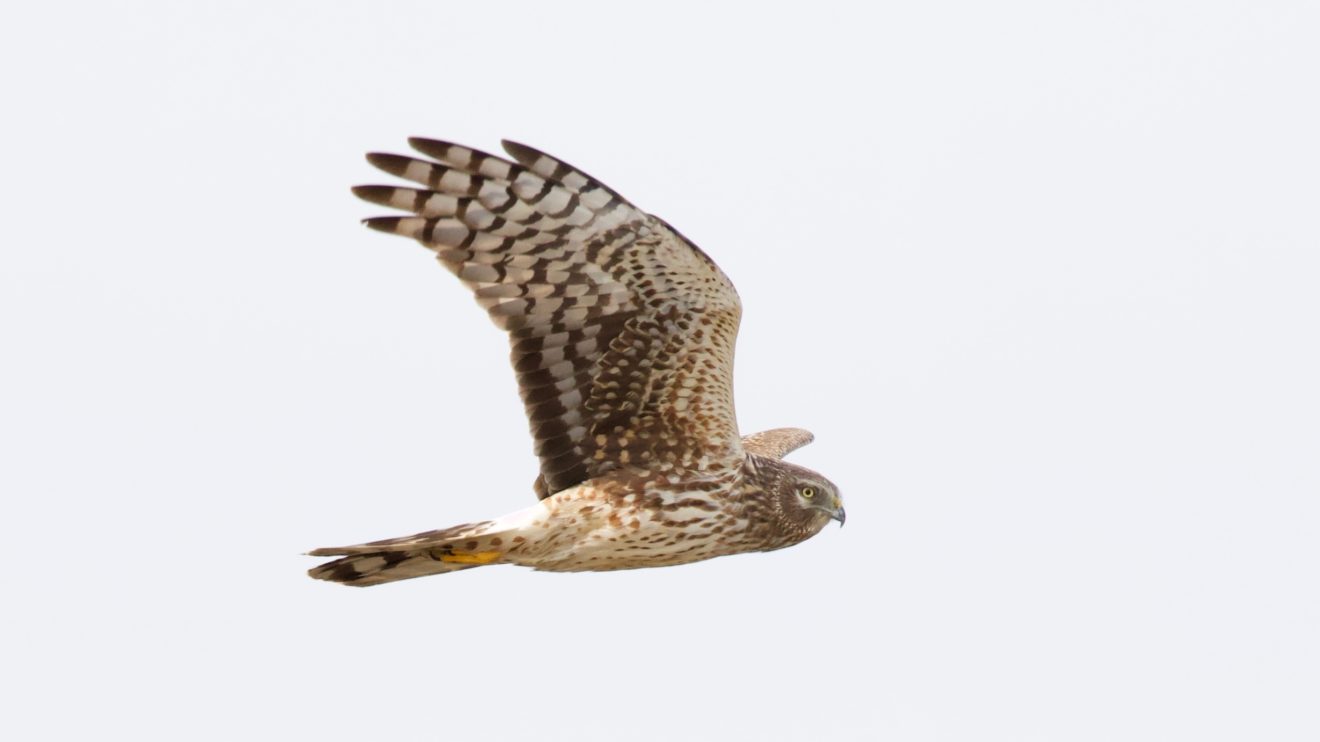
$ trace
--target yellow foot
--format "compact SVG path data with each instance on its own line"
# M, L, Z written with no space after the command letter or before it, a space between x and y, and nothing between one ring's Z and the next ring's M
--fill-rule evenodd
M442 554L439 558L441 562L480 565L490 564L501 556L501 552L497 551L469 552L454 551L452 554Z

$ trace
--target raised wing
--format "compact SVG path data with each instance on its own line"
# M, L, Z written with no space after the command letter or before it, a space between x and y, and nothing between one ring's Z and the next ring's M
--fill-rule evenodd
M367 201L410 211L414 215L365 219L371 228L418 239L470 288L495 322L510 334L513 364L542 467L536 488L541 498L620 467L695 476L739 466L743 456L732 403L732 361L741 308L734 286L705 254L662 221L643 212L587 174L531 148L507 141L503 145L516 162L446 142L413 138L410 146L432 159L373 153L367 159L379 169L425 186L421 189L390 186L359 186L353 192Z
M814 440L814 435L807 430L795 428L776 428L749 435L742 438L742 446L747 453L767 458L782 459L789 453L810 443Z

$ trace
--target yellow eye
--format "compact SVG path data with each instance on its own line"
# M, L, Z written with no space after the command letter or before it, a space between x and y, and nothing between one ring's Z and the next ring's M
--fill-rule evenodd
M801 496L807 499L812 499L816 494L816 490L812 487L808 486L801 489L800 492Z

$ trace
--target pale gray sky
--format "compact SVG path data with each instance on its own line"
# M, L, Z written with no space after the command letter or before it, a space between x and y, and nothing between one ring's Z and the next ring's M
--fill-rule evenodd
M1320 737L1320 466L1319 16L1313 3L1146 2L810 4L777 7L539 3L25 3L2 12L5 239L0 284L0 484L6 573L0 737L18 740L1013 740L1313 740ZM364 230L356 220L382 211L352 198L349 185L386 180L361 159L366 150L400 150L413 134L495 149L501 136L522 140L582 167L692 237L728 271L745 301L736 383L743 431L790 424L815 430L818 442L793 456L841 485L851 518L798 548L671 569L554 576L499 567L357 591L306 579L304 549L403 534L508 512L530 503L535 466L503 340L460 286L419 247Z

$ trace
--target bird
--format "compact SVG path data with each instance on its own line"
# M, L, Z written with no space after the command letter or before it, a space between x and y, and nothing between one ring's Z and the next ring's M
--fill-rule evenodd
M503 517L357 545L314 549L309 556L337 558L308 570L312 578L362 587L501 563L553 572L605 571L679 565L721 556L775 550L798 544L846 517L839 489L822 475L782 459L813 440L813 434L801 428L778 428L740 437L735 416L732 369L742 306L733 284L707 254L660 217L648 214L590 175L537 149L505 139L502 144L510 159L449 142L415 137L407 140L417 155L369 153L368 163L413 185L362 185L351 190L367 202L408 213L362 220L370 229L414 239L430 250L469 290L511 342L511 359L540 466L533 488L537 503Z

